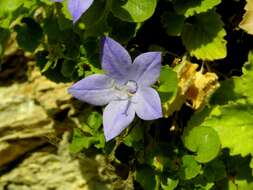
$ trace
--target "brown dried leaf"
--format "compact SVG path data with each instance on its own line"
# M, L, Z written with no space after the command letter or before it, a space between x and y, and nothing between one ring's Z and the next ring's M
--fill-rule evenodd
M204 74L203 75L201 71L198 71L197 73L196 71L194 83L189 87L187 92L186 95L186 99L191 102L191 105L193 109L197 110L203 108L203 107L207 102L210 97L215 91L219 86L218 79L217 75L214 73L208 72Z
M174 112L180 110L183 104L185 103L186 99L185 94L187 91L190 85L193 83L198 65L196 64L192 64L186 60L184 59L179 61L178 59L175 59L173 65L173 66L177 67L175 69L178 75L179 82L178 87L178 91L177 95L173 101L174 102L170 103L163 104L163 111L164 117L168 117L169 116Z
M183 95L187 92L188 89L194 81L195 80L195 76L197 72L198 65L197 64L193 64L187 61L188 60L183 60L182 63L182 65L179 71L178 72L179 80L180 78L179 84L180 90L180 94Z
M164 116L167 117L173 113L175 111L176 111L180 110L183 104L187 102L194 110L199 110L204 107L209 99L209 98L215 91L219 86L218 77L215 73L208 72L204 74L203 74L201 70L197 72L198 64L194 64L190 62L185 59L183 59L177 69L176 68L178 75L179 80L178 89L179 87L178 93L175 99L172 103L168 105L168 104L163 105L164 112Z
M239 25L239 27L246 31L248 33L253 35L253 0L247 0L247 2L244 9L246 10L246 12L243 17L243 19Z

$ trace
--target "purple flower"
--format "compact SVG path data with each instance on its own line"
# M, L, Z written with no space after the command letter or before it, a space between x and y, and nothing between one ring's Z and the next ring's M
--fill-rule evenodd
M160 75L161 63L161 52L152 52L144 53L138 56L133 63L129 54L120 44L108 37L105 37L102 41L102 56L101 54L102 67L106 74L94 74L83 79L74 84L69 90L72 95L80 100L87 102L91 104L100 106L108 104L105 108L103 114L103 124L106 141L110 140L121 133L133 120L135 116L135 112L142 120L153 120L162 117L161 101L158 92L149 86L156 82Z
M68 0L68 8L72 16L74 24L80 17L81 17L84 12L86 12L86 10L90 7L94 0ZM61 2L64 0L52 0L50 1L57 2Z

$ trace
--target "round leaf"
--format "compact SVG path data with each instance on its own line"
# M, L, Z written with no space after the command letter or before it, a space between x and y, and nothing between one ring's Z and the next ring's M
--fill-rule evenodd
M223 58L227 56L226 44L226 40L224 39L226 32L223 27L223 23L220 17L217 13L211 11L211 12L204 13L197 15L191 23L186 23L183 28L182 35L182 39L184 44L192 56L194 56L199 59L206 60L210 60L210 61Z
M124 21L133 22L142 22L146 20L152 16L155 10L156 6L156 0L137 0L139 1L133 0L129 0L123 1L117 0L113 0L112 5L112 11L114 15Z
M185 179L189 180L190 179L194 178L195 177L200 173L201 169L201 165L197 163L195 159L194 160L194 156L190 155L185 155L184 157L183 155L182 162L183 165L182 169L182 173Z
M221 0L174 0L175 8L175 9L178 14L183 14L185 17L189 17L195 15L193 14L198 14L204 12L205 12L210 9L211 9L215 6L221 3Z
M197 153L198 154L194 157L198 162L205 163L210 161L215 158L218 154L220 150L220 141L218 135L215 130L210 127L192 127L194 128L189 127L184 131L183 138L184 145L190 150Z

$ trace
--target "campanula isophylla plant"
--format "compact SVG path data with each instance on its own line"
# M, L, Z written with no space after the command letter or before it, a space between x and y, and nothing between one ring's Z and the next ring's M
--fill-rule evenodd
M104 134L107 141L111 140L118 135L133 121L135 114L143 120L154 120L162 117L162 111L160 98L156 90L150 87L153 84L158 80L160 74L161 64L161 52L148 52L140 55L132 62L131 58L127 51L119 43L108 37L103 37L101 45L101 61L102 67L106 74L96 74L89 76L74 84L69 90L72 95L82 101L84 101L93 105L102 106L108 104L105 108L103 114L103 120Z
M36 179L32 186L42 182L42 187L36 189L60 189L67 186L59 183L67 183L68 190L76 190L76 184L72 179L73 173L66 172L69 164L78 166L77 180L83 178L89 189L148 190L245 190L251 190L253 183L252 169L253 165L253 87L253 7L252 0L61 0L0 0L0 119L0 148L0 168L7 168L0 180L0 189L13 189L32 188L30 182L17 175L8 175L23 168L23 159L19 159L12 147L21 144L22 156L28 150L24 143L33 147L32 152L41 150L37 140L42 137L43 143L49 131L54 145L58 145L58 140L65 131L70 132L69 138L65 138L64 154L57 155L65 166L52 170L52 165L43 162L41 166L36 167L39 175L31 171L27 176L41 176L42 181ZM98 187L97 178L87 178L82 171L99 171L99 182L106 183L106 188ZM82 155L86 155L94 170L82 162ZM11 157L17 161L16 165L2 164ZM44 176L44 166L53 172L52 177ZM71 152L71 158L65 163L65 156ZM61 176L64 172L71 180ZM106 168L97 165L100 161ZM106 159L96 159L101 156ZM93 175L97 172L87 172Z

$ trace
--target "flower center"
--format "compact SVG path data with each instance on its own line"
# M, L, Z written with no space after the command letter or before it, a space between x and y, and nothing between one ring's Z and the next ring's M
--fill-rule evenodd
M128 100L137 92L138 88L138 86L136 82L132 80L127 81L124 85L117 84L115 81L113 85L115 90L117 93L118 98L122 100Z
M130 80L126 83L125 87L126 85L127 91L129 94L130 95L132 95L136 93L138 89L138 86L136 82L132 80Z

